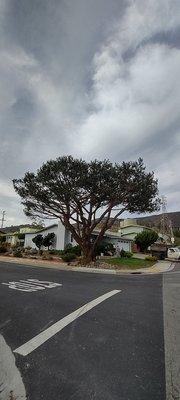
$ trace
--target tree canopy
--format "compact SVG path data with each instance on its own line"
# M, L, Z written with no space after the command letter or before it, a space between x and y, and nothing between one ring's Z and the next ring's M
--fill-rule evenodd
M106 230L111 228L116 219L125 211L140 213L156 211L159 207L158 190L157 180L154 177L154 172L146 172L146 168L141 158L133 162L112 163L108 160L99 161L95 160L88 162L81 159L75 159L71 156L65 156L44 163L37 173L27 172L22 179L14 179L13 182L15 189L22 199L25 215L36 218L58 218L71 233L76 241L81 247L86 260L92 260L95 248L102 239ZM92 242L91 237L92 233L99 223L101 223L101 227L98 232L96 239Z
M43 244L43 236L41 234L37 234L32 240L39 249L40 250Z
M49 250L49 248L53 243L55 239L55 233L51 232L53 233L48 233L43 239L43 245L44 247L48 247Z
M152 230L145 230L136 235L135 240L135 242L139 247L142 252L147 250L148 247L152 244L158 239L158 235L156 231Z

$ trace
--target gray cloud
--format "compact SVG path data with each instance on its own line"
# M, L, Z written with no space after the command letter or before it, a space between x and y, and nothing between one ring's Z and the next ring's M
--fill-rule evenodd
M23 175L26 170L35 170L46 159L69 153L89 159L95 157L103 158L107 157L114 161L134 159L142 155L149 169L154 169L159 179L160 191L168 197L169 210L179 209L179 180L177 171L179 167L180 127L179 107L180 101L179 73L180 65L180 9L179 0L150 0L120 1L116 0L68 1L53 0L49 2L45 0L1 0L0 9L1 21L0 42L0 141L0 208L7 208L7 218L11 223L25 220L18 199L14 194L10 179Z

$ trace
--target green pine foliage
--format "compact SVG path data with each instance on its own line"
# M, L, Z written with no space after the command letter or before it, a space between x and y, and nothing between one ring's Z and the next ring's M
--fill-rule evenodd
M147 250L150 245L154 243L158 238L158 233L152 230L145 230L136 235L135 240L135 242L140 249L141 252L143 252Z
M140 213L151 212L159 209L158 189L158 185L153 172L146 172L146 168L141 158L136 161L123 162L122 164L117 163L113 163L108 160L95 160L88 162L81 159L76 159L71 156L66 156L45 162L36 173L32 172L27 172L23 178L13 180L15 190L21 198L25 214L33 218L59 218L63 224L71 233L73 237L82 250L85 262L87 263L94 259L96 246L100 244L106 231L111 228L118 217L125 211ZM94 242L91 241L92 231L100 224L102 225Z

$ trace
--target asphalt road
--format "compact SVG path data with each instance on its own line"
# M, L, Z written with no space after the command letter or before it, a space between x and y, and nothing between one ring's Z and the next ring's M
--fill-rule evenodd
M0 331L1 369L4 373L0 380L0 399L7 400L11 389L16 399L45 400L142 400L166 400L165 359L163 308L163 275L136 275L120 276L63 271L5 263L0 263ZM53 334L54 323L63 324L62 319L86 304L110 292L111 296L88 309L84 307L77 314L73 322L68 321L66 326ZM15 351L32 339L33 343L28 346L31 350L26 356ZM27 279L52 282L60 285L49 288L47 283L33 283ZM10 378L6 383L7 375L12 376L16 368L17 377L13 383ZM39 340L50 332L52 336L39 345ZM40 289L33 291L34 285ZM119 290L115 295L113 290Z

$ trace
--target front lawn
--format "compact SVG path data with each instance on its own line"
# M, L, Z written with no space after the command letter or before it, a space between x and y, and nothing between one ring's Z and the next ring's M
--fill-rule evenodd
M115 267L117 266L118 269L132 269L145 268L150 267L155 264L155 261L148 261L143 259L133 258L125 258L115 257L113 258L107 258L101 259L101 261L109 264Z

